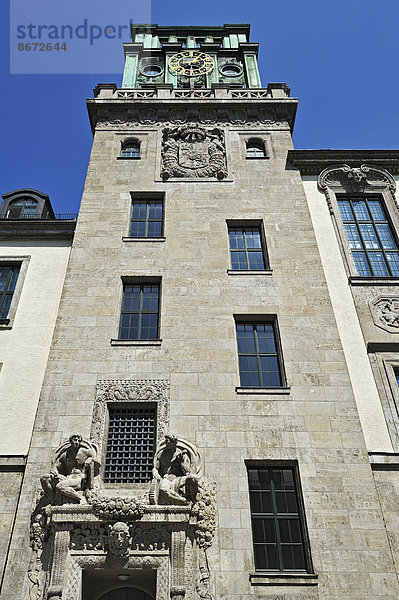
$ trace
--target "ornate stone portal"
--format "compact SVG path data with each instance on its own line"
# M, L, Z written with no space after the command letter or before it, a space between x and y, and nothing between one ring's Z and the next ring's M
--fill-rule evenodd
M132 495L126 497L108 495L97 472L99 465L96 445L75 434L56 451L51 472L41 478L43 491L32 515L31 526L32 559L28 571L30 600L75 600L80 597L82 570L105 568L119 574L121 570L128 569L130 574L142 569L156 571L156 600L194 600L198 598L212 600L207 552L213 541L216 514L214 494L210 482L201 475L202 461L197 449L188 441L169 435L159 444L154 459L153 479L147 492L139 497Z

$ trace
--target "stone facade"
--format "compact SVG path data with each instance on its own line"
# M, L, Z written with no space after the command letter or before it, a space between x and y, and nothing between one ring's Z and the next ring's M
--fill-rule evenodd
M363 420L330 290L328 276L299 170L286 162L297 100L289 98L287 88L279 84L259 90L218 88L178 90L166 88L119 90L103 85L89 104L94 139L81 208L36 420L2 593L4 600L43 598L97 600L123 575L154 598L186 600L315 599L385 600L399 596L393 551L395 516L382 470L376 486L362 429ZM307 572L272 572L255 570L247 471L247 465L298 465L311 554ZM103 468L108 404L125 405L130 403L157 406L158 425L153 487L104 483ZM280 387L252 389L240 386L234 319L277 317L286 382ZM123 284L141 278L161 282L160 332L158 341L120 340L118 333ZM80 432L87 450L96 444L98 449L79 463L79 500L74 503L41 495L40 480L70 447L67 441L74 431ZM159 504L158 492L171 493L162 484L162 437L168 431L177 432L177 445L191 460L175 477L204 478L203 507L198 507L186 490L181 504ZM231 271L227 223L262 223L270 263L260 272ZM164 198L164 237L138 240L129 236L132 197L149 197ZM171 136L181 145L185 130L197 144L190 168L198 169L196 177L177 170L175 158L165 178L165 144ZM121 143L130 137L140 141L141 160L119 160ZM246 142L254 135L264 142L267 153L263 160L246 159ZM386 428L379 434L377 451L392 451L382 409L372 405L378 426ZM220 170L208 170L204 155L212 156L215 145ZM204 150L204 129L215 137ZM385 526L383 510L391 517Z

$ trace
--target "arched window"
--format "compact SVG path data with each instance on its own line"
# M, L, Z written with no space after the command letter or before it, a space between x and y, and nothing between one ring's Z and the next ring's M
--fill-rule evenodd
M258 139L249 139L246 145L246 158L263 158L266 156L264 142Z
M7 218L14 219L12 218L19 219L25 218L27 219L35 217L38 203L37 201L29 198L23 198L10 203L8 209L7 214Z
M121 151L121 157L135 158L139 158L141 157L140 152L140 143L136 140L128 140L123 143Z
M123 587L111 591L101 596L99 600L153 600L152 596L143 591L136 588L131 588Z

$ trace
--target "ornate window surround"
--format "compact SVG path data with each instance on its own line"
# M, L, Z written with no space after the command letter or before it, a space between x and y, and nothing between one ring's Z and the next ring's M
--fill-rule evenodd
M369 357L379 393L388 429L395 452L399 452L399 389L395 374L395 371L399 371L399 356L397 352L370 352Z
M105 456L107 444L107 435L109 415L108 406L111 405L115 406L127 403L133 406L137 403L145 405L156 405L157 410L156 423L156 447L167 432L169 423L169 409L170 385L168 380L154 379L134 379L130 380L98 380L92 418L90 437L101 448L102 464L105 465ZM121 488L121 484L107 484L107 487L117 486ZM129 488L133 486L142 484L129 484Z
M349 281L353 285L399 284L399 278L393 277L364 277L358 275L342 221L337 201L337 195L346 194L357 195L371 194L380 196L389 219L395 231L399 233L399 208L395 198L396 184L392 175L386 170L378 166L367 164L362 164L358 167L352 167L347 164L342 163L329 166L320 173L318 180L318 187L325 194L345 266Z

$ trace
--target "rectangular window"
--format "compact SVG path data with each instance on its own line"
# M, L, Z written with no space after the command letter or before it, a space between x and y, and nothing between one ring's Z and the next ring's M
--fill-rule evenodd
M104 483L146 483L151 482L156 433L156 408L147 406L138 408L127 407L109 408L109 424L104 476Z
M20 269L20 264L9 264L0 265L0 319L6 319L8 315L9 310L17 282Z
M234 270L265 270L265 257L262 243L261 230L260 226L229 226L229 238L231 261L231 268Z
M157 283L124 283L123 292L123 296L119 335L119 339L124 340L158 340L159 306L160 285Z
M142 199L140 200L133 200L132 205L132 209L130 229L129 235L132 237L144 238L149 237L161 237L163 229L163 201L160 199L154 199L148 200Z
M276 321L248 322L241 321L236 323L238 351L240 378L242 387L253 387L257 388L264 387L282 387L282 377L281 360L276 331Z
M306 542L306 529L301 513L298 485L296 481L297 469L293 467L263 466L248 466L248 475L253 541L254 549L255 567L256 571L275 571L279 572L308 571L310 566L310 556Z
M382 201L372 196L359 197L337 196L338 205L357 271L360 276L377 276L382 277L399 276L399 254L397 242L395 236L384 209Z

